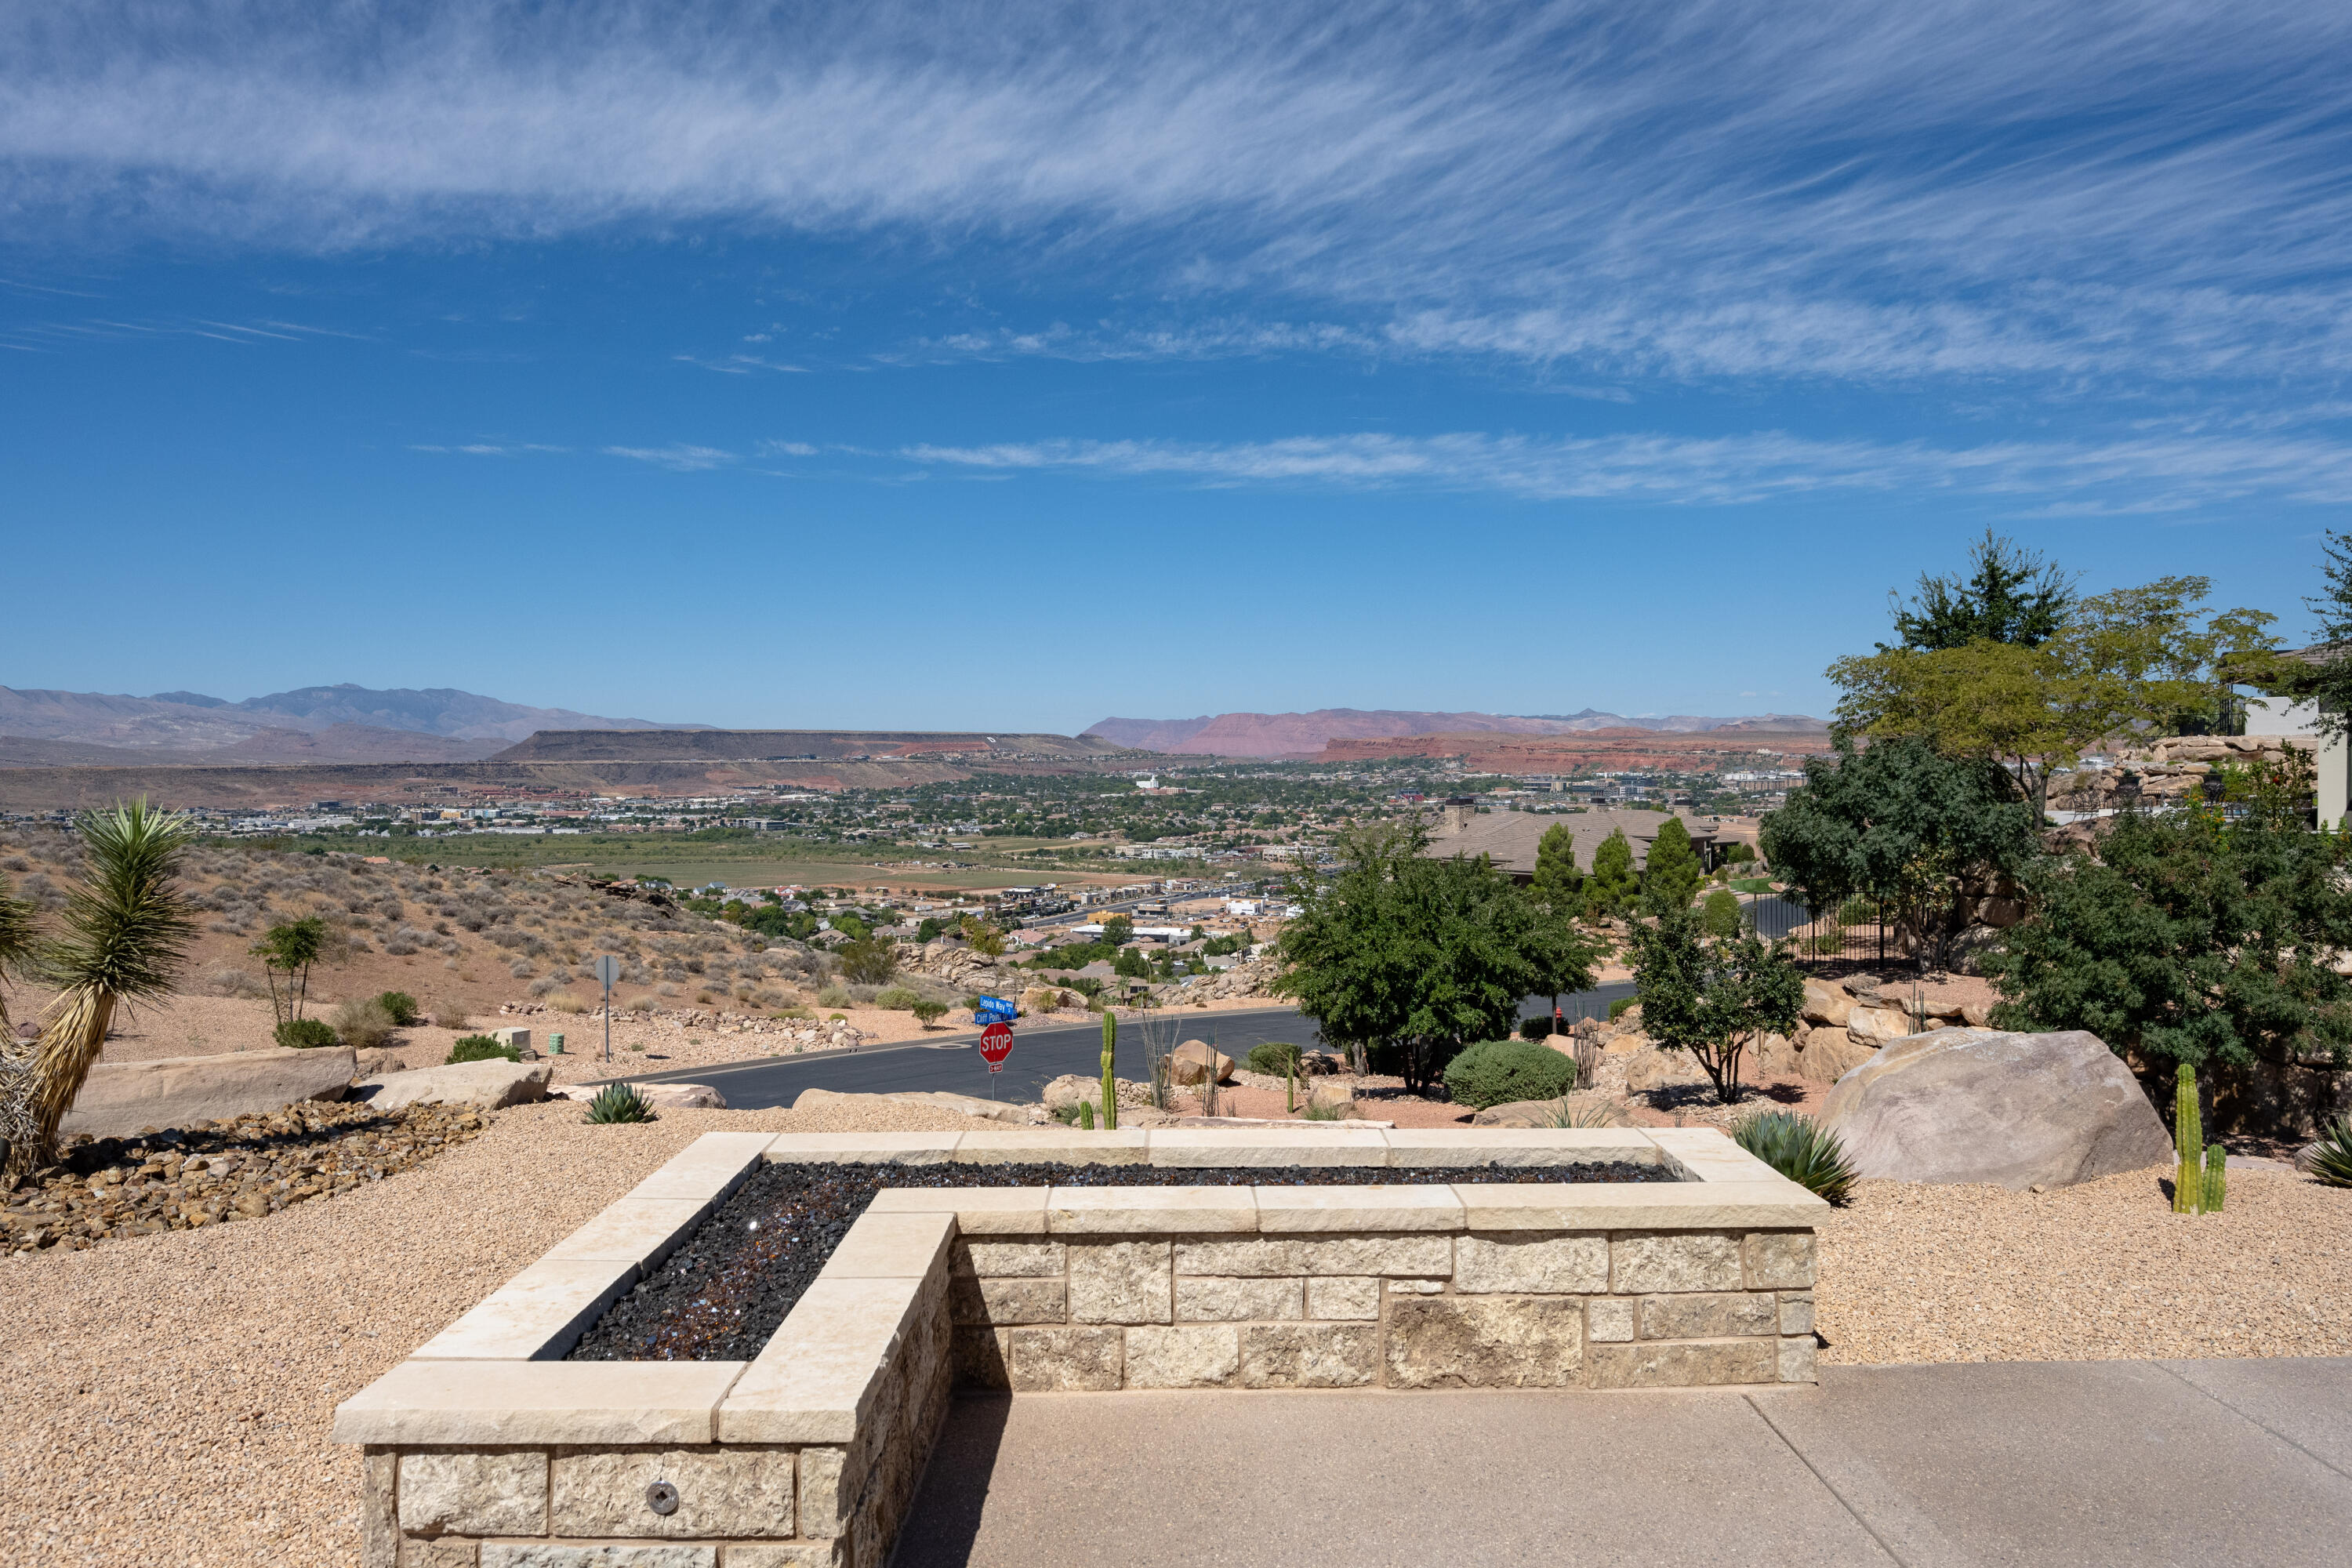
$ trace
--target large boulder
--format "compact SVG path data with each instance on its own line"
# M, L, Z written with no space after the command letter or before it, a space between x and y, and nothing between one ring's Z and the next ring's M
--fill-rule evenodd
M1653 1048L1643 1050L1628 1058L1625 1065L1625 1086L1630 1092L1644 1092L1665 1088L1699 1084L1710 1081L1693 1056L1686 1051Z
M1840 1079L1822 1105L1821 1122L1841 1134L1849 1156L1863 1176L1934 1183L1988 1183L2011 1188L2067 1185L2173 1162L2173 1145L2162 1121L2124 1063L2096 1037L2082 1030L2032 1035L1948 1027L1892 1041Z
M1913 1018L1906 1013L1890 1008L1856 1006L1851 1012L1846 1022L1847 1031L1858 1040L1883 1042L1905 1037L1916 1034Z
M1235 1064L1233 1058L1217 1051L1204 1041L1193 1039L1182 1042L1171 1055L1171 1068L1172 1081L1180 1086L1196 1084L1213 1070L1216 1083L1230 1083Z
M1582 1126L1629 1126L1633 1124L1622 1107L1599 1091L1570 1094L1555 1100L1501 1103L1476 1112L1472 1119L1473 1126L1508 1129L1550 1128L1569 1124Z
M1777 1033L1765 1033L1755 1037L1743 1053L1741 1064L1742 1077L1749 1081L1759 1083L1798 1079L1801 1076L1801 1054L1797 1046L1787 1037Z
M279 1110L299 1100L339 1100L349 1093L354 1074L354 1051L348 1047L303 1048L272 1048L93 1066L60 1126L63 1132L98 1137L132 1135L144 1127L185 1128L198 1122Z
M1811 1031L1800 1056L1798 1076L1808 1081L1834 1084L1852 1069L1873 1058L1878 1048L1877 1041L1860 1042L1847 1030L1822 1027Z
M1808 976L1803 984L1802 1012L1806 1020L1812 1024L1843 1028L1853 1005L1852 997L1837 985Z
M552 1062L524 1063L495 1058L426 1068L360 1080L354 1091L377 1110L394 1110L426 1101L494 1109L544 1099L553 1069Z
M639 1097L654 1110L726 1109L728 1104L722 1093L712 1086L664 1081L632 1083ZM550 1099L566 1099L584 1103L593 1101L605 1086L599 1084L577 1084L553 1087L547 1091Z

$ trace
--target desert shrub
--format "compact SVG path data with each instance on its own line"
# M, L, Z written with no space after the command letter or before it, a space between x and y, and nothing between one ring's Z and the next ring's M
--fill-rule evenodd
M839 1008L853 1005L855 998L845 987L836 984L828 985L819 992L815 1001L820 1007Z
M331 1018L333 1032L343 1044L360 1049L371 1049L381 1046L390 1037L396 1022L378 999L345 1001L335 1008Z
M500 1058L509 1061L520 1060L519 1048L513 1045L502 1043L488 1036L474 1035L463 1037L456 1041L445 1060L445 1065Z
M1738 898L1729 890L1718 888L1707 895L1702 909L1702 927L1709 936L1727 938L1737 935L1742 925L1742 912Z
M1638 996L1627 996L1613 999L1609 1005L1608 1019L1613 1023L1622 1017L1623 1014L1638 1004Z
M1808 1116L1773 1110L1751 1116L1731 1130L1735 1142L1775 1170L1833 1205L1846 1204L1858 1175L1845 1154L1839 1136Z
M1286 1077L1294 1069L1300 1058L1299 1048L1294 1044L1284 1042L1266 1042L1252 1047L1245 1058L1245 1065L1251 1071L1273 1077Z
M931 1026L949 1010L946 1004L933 1000L919 1000L911 1005L909 1010L926 1029Z
M873 1005L889 1010L911 1010L922 998L916 991L901 986L893 986L878 992L873 998Z
M509 971L510 977L518 979L528 979L534 975L536 968L529 958L519 958L510 963Z
M1520 1040L1493 1040L1472 1044L1460 1052L1445 1068L1444 1079L1450 1097L1456 1102L1482 1109L1507 1102L1554 1099L1575 1087L1576 1068L1573 1059L1543 1045Z
M273 1032L276 1042L280 1047L310 1048L334 1046L338 1043L336 1029L325 1020L314 1018L284 1020L277 1024Z
M1348 1120L1346 1108L1334 1104L1318 1106L1310 1104L1302 1108L1298 1114L1303 1120L1321 1121Z
M650 994L642 994L630 999L623 1005L624 1010L635 1013L648 1013L656 1010L658 1005L656 998Z
M416 998L407 993L389 990L379 994L375 1000L396 1027L415 1026L423 1021Z
M665 980L656 984L655 991L660 996L673 998L679 994L679 987L670 981Z
M589 1003L575 993L565 990L558 990L547 996L547 1005L553 1011L564 1014L575 1015L586 1012L589 1008Z
M1534 1016L1522 1019L1518 1026L1517 1034L1521 1039L1530 1041L1541 1041L1549 1037L1553 1032L1553 1019L1547 1016Z
M896 946L886 940L870 937L844 943L835 953L843 975L853 983L877 985L887 983L897 973L898 960Z
M205 976L205 989L216 995L245 998L257 998L267 994L262 984L247 971L233 965L222 964L214 967Z
M2326 1126L2313 1147L2309 1159L2312 1173L2323 1184L2336 1187L2352 1187L2352 1117L2341 1117Z
M594 1124L640 1123L656 1120L650 1106L634 1086L623 1083L606 1085L588 1104L583 1121Z

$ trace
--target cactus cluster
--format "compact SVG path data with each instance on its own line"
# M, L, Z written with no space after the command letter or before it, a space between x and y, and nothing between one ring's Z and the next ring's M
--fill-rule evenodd
M2204 1145L2194 1068L2183 1063L2177 1070L2174 1138L2179 1160L2173 1199L2174 1211L2182 1214L2222 1212L2226 1194L2226 1152L2221 1144Z
M1102 1126L1107 1130L1115 1130L1118 1126L1115 1068L1115 1057L1117 1038L1117 1020L1114 1013L1107 1006L1103 1014L1103 1041L1100 1062L1101 1071Z

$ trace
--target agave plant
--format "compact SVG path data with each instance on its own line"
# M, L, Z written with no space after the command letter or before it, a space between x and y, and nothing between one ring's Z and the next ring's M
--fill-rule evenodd
M153 812L143 799L106 812L86 812L77 821L86 862L82 882L68 898L61 935L40 949L37 965L59 993L44 1011L29 1071L5 1083L8 1101L0 1108L0 1132L9 1141L8 1169L21 1173L55 1161L58 1127L100 1055L117 1007L169 995L195 925L178 883L177 867L191 835L185 816Z
M1735 1142L1780 1173L1835 1205L1846 1204L1858 1175L1846 1156L1839 1136L1807 1116L1776 1110L1751 1116L1732 1130Z
M2313 1175L2324 1184L2338 1187L2352 1187L2352 1117L2343 1117L2324 1128L2311 1151L2310 1164Z
M652 1108L634 1086L626 1083L613 1083L606 1086L588 1103L583 1120L589 1123L604 1124L646 1122L655 1119Z

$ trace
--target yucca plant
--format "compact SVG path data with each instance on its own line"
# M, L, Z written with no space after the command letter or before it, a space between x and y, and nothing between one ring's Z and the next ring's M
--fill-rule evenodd
M2337 1187L2352 1187L2352 1117L2343 1117L2325 1127L2312 1149L2310 1160L2312 1174L2323 1184Z
M5 990L0 990L0 1163L14 1168L10 1157L15 1148L30 1134L34 1047L19 1041L6 1007ZM37 929L33 904L9 895L5 879L0 878L0 978L21 979L32 970L36 954Z
M9 1170L26 1172L56 1160L58 1129L99 1057L117 1008L169 995L195 927L178 883L177 868L191 835L185 815L156 813L142 799L105 812L85 812L76 822L85 858L82 881L68 896L58 937L40 946L37 961L41 973L58 992L44 1012L29 1073L21 1083L11 1083L12 1101L5 1115Z
M1778 1172L1835 1205L1845 1205L1858 1175L1847 1157L1837 1134L1801 1114L1776 1110L1760 1112L1738 1123L1731 1134L1738 1144Z
M638 1123L655 1120L651 1107L633 1085L623 1083L606 1085L588 1104L583 1119L586 1122L598 1124Z
M1569 1129L1588 1129L1612 1128L1620 1124L1619 1117L1606 1105L1589 1102L1581 1105L1573 1104L1564 1095L1553 1106L1540 1125L1549 1128Z

